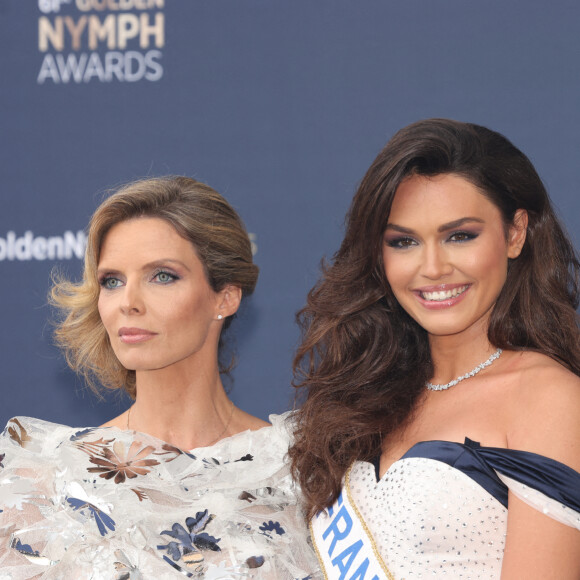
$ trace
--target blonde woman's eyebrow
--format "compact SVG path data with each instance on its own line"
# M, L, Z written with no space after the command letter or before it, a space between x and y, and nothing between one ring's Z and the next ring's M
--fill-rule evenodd
M184 263L182 261L169 258L165 259L159 259L145 264L139 269L145 271L157 268L161 268L165 266L169 266L174 265L182 268L189 272L191 271L189 267ZM107 268L106 265L97 269L97 275L101 275L105 273L110 274L118 275L123 272L117 268Z
M169 265L175 265L183 268L188 271L191 269L184 263L182 261L169 258L165 259L159 259L146 264L141 268L144 270L152 269L161 267Z

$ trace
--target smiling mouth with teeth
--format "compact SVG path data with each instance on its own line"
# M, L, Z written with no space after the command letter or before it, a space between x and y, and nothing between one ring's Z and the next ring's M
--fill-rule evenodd
M456 297L460 295L468 289L469 285L458 287L445 291L423 292L419 292L421 298L427 301L442 301L449 300Z

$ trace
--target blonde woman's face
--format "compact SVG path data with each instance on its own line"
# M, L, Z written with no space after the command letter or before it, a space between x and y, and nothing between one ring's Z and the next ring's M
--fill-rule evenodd
M180 236L170 224L158 218L138 218L117 224L107 234L102 245L97 275L101 286L98 304L99 312L114 351L120 362L128 369L138 371L152 371L174 366L197 365L216 358L217 346L222 323L218 318L219 313L224 317L230 313L222 312L222 293L215 293L208 284L203 267L191 243Z

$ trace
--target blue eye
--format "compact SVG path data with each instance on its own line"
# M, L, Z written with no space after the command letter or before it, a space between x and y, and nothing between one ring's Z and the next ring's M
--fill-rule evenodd
M386 242L387 246L397 249L405 249L417 244L413 238L407 237L399 237Z
M162 284L168 284L173 282L179 279L179 277L175 275L165 271L159 271L153 276L153 280Z
M479 234L470 232L463 231L459 231L454 233L449 237L449 241L456 242L466 242L477 238Z
M111 276L107 276L102 278L99 282L102 288L110 290L116 289L122 285L122 281L117 278Z

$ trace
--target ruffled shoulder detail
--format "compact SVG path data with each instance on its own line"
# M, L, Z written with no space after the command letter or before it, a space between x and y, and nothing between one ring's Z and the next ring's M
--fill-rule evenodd
M75 428L21 416L10 420L0 437L0 570L16 578L158 578L173 577L220 578L290 579L317 578L317 563L311 548L298 494L285 459L290 437L287 415L270 417L273 426L246 432L221 440L215 446L185 451L142 433L111 428Z

